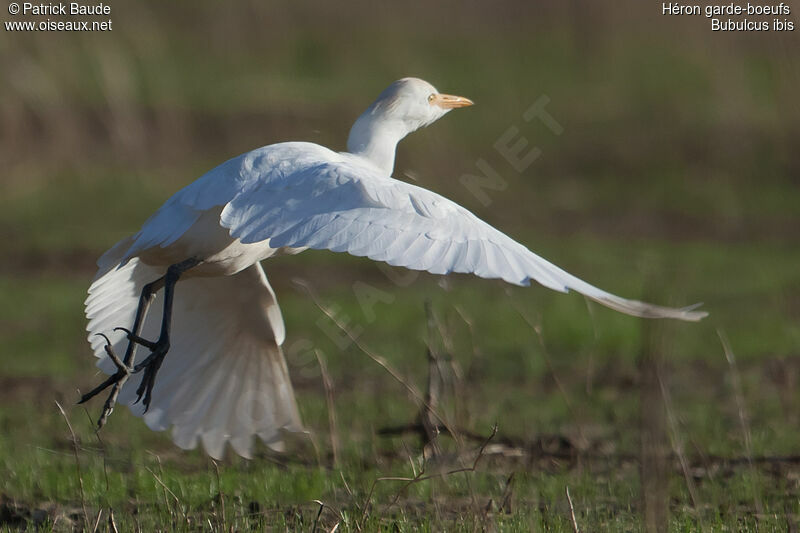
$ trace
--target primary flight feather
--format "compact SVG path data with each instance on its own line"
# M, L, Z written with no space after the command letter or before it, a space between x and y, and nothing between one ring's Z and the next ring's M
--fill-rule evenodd
M111 390L98 424L102 427L116 402L126 404L154 430L172 429L174 442L185 449L202 443L209 456L222 457L227 442L240 455L249 458L255 437L280 450L282 430L299 431L302 427L282 351L285 330L281 312L259 261L277 255L298 253L310 248L346 252L395 265L440 274L462 272L528 286L531 280L560 292L574 290L603 305L633 316L698 321L707 314L692 307L675 309L622 298L592 286L542 258L455 203L435 193L391 177L397 143L408 134L437 120L452 109L473 105L467 98L438 93L432 84L409 77L391 84L352 126L348 141L348 152L338 153L311 143L287 142L256 149L223 163L171 197L136 234L120 242L102 256L86 302L89 338L107 380L81 398L84 402L109 386ZM137 364L138 345L150 353ZM152 303L162 305L162 314L149 312ZM128 381L141 372L142 380Z

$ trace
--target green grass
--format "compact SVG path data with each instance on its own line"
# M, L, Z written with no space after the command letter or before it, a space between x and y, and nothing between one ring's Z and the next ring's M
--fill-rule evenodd
M670 531L775 531L796 527L800 513L800 408L800 270L800 210L796 33L727 39L632 0L616 9L583 1L559 4L509 1L500 5L294 3L282 8L258 3L224 11L206 0L187 8L150 2L114 7L115 32L102 35L9 34L0 43L3 181L0 208L0 530L89 528L101 510L103 526L112 508L119 530L329 530L338 522L340 531L572 531L567 486L580 531L646 531L643 496L654 467L642 447L643 435L656 430L667 455L661 482ZM678 306L703 301L711 316L700 324L651 324L540 287L518 288L465 276L387 275L369 261L315 251L266 263L289 329L285 349L304 421L315 442L300 439L286 456L261 451L252 462L229 456L215 466L200 450L184 452L121 407L98 436L92 429L101 401L76 408L78 395L100 379L86 344L82 304L98 255L132 231L173 192L229 157L270 142L302 138L342 150L350 122L389 81L410 74L428 79L444 91L464 94L478 102L402 142L395 171L457 201L564 268L614 293ZM380 429L414 422L419 406L406 389L340 332L292 279L305 279L367 349L385 358L411 386L426 391L428 341L453 367L440 407L451 425L475 438L440 436L443 456L431 461L416 435L381 435ZM513 170L492 145L512 125L543 155L521 173ZM459 183L484 157L508 184L485 206ZM325 358L334 386L338 463L333 463L328 404L313 348ZM542 94L550 97L549 111L565 129L556 137L543 124L523 122L522 113ZM496 423L499 430L472 472L446 473L468 466ZM669 401L647 379L650 360L656 360ZM717 331L727 336L737 359L734 369L727 361ZM426 301L441 325L431 339L426 325ZM77 461L68 427L55 402L62 404L77 438ZM421 471L434 477L409 484L380 478L412 478ZM687 473L671 453L685 453Z
M428 275L399 290L365 261L344 261L330 254L312 253L275 262L277 283L289 331L287 352L304 420L315 436L319 455L306 444L297 455L245 461L230 457L216 468L200 451L180 452L164 434L154 434L121 407L97 440L90 423L100 404L72 408L78 386L84 389L97 380L81 331L80 303L88 278L75 275L17 279L4 285L4 393L0 421L7 430L0 439L1 492L8 499L33 507L56 501L64 512L80 513L80 478L91 519L101 509L114 508L118 523L134 527L133 510L142 529L174 522L178 529L191 529L190 524L222 524L220 493L226 505L226 519L236 530L263 523L279 529L311 528L319 500L332 507L320 518L329 528L338 520L345 529L469 530L493 523L504 529L570 530L564 488L569 486L580 525L586 529L642 529L638 460L640 387L637 367L642 347L642 322L595 307L590 315L581 297L559 295L540 288L504 290L501 284L458 276L445 291ZM797 389L769 375L768 365L791 360L780 356L797 334L795 323L765 306L752 315L749 334L737 327L738 292L710 301L711 321L699 324L668 324L664 374L680 424L676 429L695 471L699 508L694 508L678 463L671 460L668 475L672 529L778 527L798 509L791 464L726 465L713 457L742 459L746 454L730 372L713 327L725 328L739 357L753 456L787 456L796 453L797 429L785 421L796 415ZM412 422L418 408L403 388L354 345L341 349L325 334L324 315L308 297L279 278L291 262L296 276L313 281L325 263L342 269L343 281L318 284L319 297L324 306L335 305L353 329L363 328L360 342L395 365L410 383L423 390L426 378L424 301L429 300L452 346L451 355L463 373L462 395L448 396L444 405L454 424L487 436L496 422L500 437L531 443L540 435L562 435L577 447L574 459L523 454L520 458L491 452L481 460L477 471L419 482L401 492L402 481L375 481L387 476L414 477L410 463L421 469L421 450L416 437L381 437L379 428ZM292 350L301 341L310 341L326 358L336 390L340 463L332 466L327 409L316 363L309 360L307 349ZM761 275L779 281L795 254L737 246L724 252L735 262L758 254L771 257ZM361 277L393 299L365 314L350 286ZM782 288L779 283L747 287L748 269L729 271L730 284L741 287L749 299ZM710 261L698 246L669 244L660 251L699 265ZM66 424L54 402L64 405L79 440L79 479ZM711 276L694 273L673 281L691 295ZM545 351L517 309L541 322ZM443 436L446 449L477 451L480 441L466 441L461 449ZM440 468L447 470L471 465L471 460L450 458ZM513 472L509 511L502 508L508 479ZM639 279L618 290L635 295ZM754 348L745 342L753 332L763 341ZM573 246L578 260L594 250ZM460 315L473 323L472 336ZM764 509L756 519L756 500ZM162 481L174 495L165 496ZM784 368L796 377L797 367ZM363 516L368 497L371 511Z

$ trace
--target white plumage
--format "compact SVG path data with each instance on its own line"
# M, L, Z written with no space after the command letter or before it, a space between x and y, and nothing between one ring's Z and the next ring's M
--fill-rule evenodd
M98 272L86 302L89 338L102 370L111 375L117 369L106 354L101 333L109 335L115 352L124 352L128 342L122 332L111 333L115 327L131 327L142 287L164 275L168 267L194 257L200 263L184 272L175 291L168 354L163 358L148 411L135 403L138 378L123 385L119 398L156 431L173 427L173 438L180 447L191 448L201 441L209 455L220 458L228 441L239 455L250 457L254 435L279 448L281 430L297 431L302 428L280 346L284 338L284 325L275 297L259 262L275 254L298 253L307 248L344 252L439 275L457 271L527 286L531 280L564 293L571 289L619 312L642 317L699 320L707 314L691 307L674 309L618 297L588 284L547 261L445 197L391 177L396 144L407 134L436 120L451 109L472 104L468 99L439 94L429 83L408 77L391 85L355 123L348 142L349 153L337 153L315 144L296 142L276 144L254 150L223 163L171 197L135 235L118 243L100 259ZM147 340L158 336L162 317L150 310L139 333ZM154 301L156 310L161 307L161 292Z

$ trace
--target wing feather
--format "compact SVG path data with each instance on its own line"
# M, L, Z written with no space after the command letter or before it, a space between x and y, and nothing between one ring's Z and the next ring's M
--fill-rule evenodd
M558 291L574 290L602 304L627 314L646 317L665 317L696 321L707 315L691 307L675 309L622 298L593 286L540 257L459 205L433 192L396 180L349 154L337 154L315 146L290 142L290 146L276 145L262 149L278 160L282 149L294 155L293 164L282 168L280 172L263 165L259 166L261 174L252 173L225 205L221 215L221 224L229 229L231 235L248 244L269 239L272 247L327 249L365 256L394 265L440 273L456 272L472 273L485 278L498 278L517 285L528 285L531 280ZM298 159L296 151L305 151L308 157Z

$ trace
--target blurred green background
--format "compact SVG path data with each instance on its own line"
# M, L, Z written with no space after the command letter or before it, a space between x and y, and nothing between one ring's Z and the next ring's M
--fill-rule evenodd
M221 524L219 495L228 496L227 520L311 529L320 499L336 509L319 518L327 528L471 529L572 530L563 488L569 485L580 525L587 529L638 529L665 522L671 529L781 527L798 521L800 430L800 100L800 35L794 32L713 33L706 17L662 17L660 2L561 2L264 3L166 2L113 3L113 31L102 33L3 33L0 39L0 233L3 237L0 271L0 527L33 521L37 509L58 526L112 507L119 513L139 512L141 524ZM700 324L650 324L538 287L523 290L469 277L389 276L369 261L315 251L265 264L287 318L287 355L305 421L316 436L322 460L262 459L248 463L231 458L216 470L200 452L184 453L120 408L97 440L84 409L72 407L78 393L98 380L83 332L82 303L100 253L133 231L171 194L220 162L250 149L284 140L307 140L343 151L351 123L387 84L404 76L422 77L444 92L465 95L476 102L401 143L394 175L444 194L567 270L614 293L678 306L703 301L711 316ZM400 487L372 482L384 475L412 475L408 458L419 458L421 443L412 435L385 438L378 430L414 420L417 407L405 390L352 343L339 343L321 310L293 280L303 280L360 335L359 342L390 360L410 382L425 390L428 342L452 359L457 392L442 400L457 425L486 436L497 421L500 437L529 444L547 434L568 440L571 460L512 460L501 454L478 472ZM651 408L668 456L661 505L650 500L645 445ZM316 361L302 345L318 348L330 367L338 423L338 463L332 467L328 409ZM542 155L520 173L494 147L512 126ZM477 160L486 160L505 182L503 190L486 190L488 206L461 184L461 175L478 173ZM53 400L64 405L80 441L84 513L66 425ZM543 96L562 133L521 115ZM665 394L647 404L647 362L654 362ZM379 291L380 301L368 310L359 298L359 280ZM439 327L429 334L423 304L429 299ZM729 337L736 364L727 362L717 331ZM162 480L177 497L164 502ZM98 400L87 407L93 417L101 408Z

